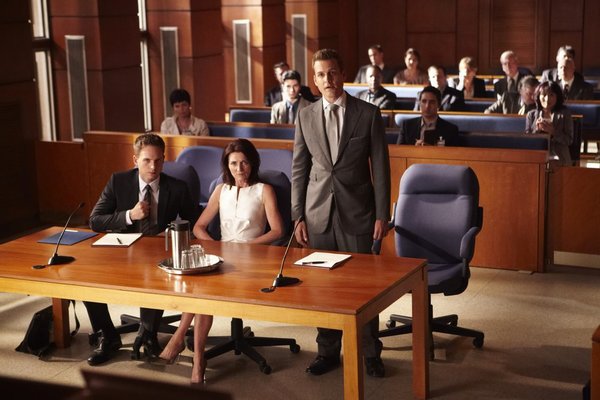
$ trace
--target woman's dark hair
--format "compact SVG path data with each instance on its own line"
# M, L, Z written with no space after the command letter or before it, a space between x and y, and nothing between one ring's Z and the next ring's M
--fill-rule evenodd
M408 48L405 53L405 58L410 55L416 56L415 57L420 64L420 54L416 49L412 48Z
M171 93L169 98L171 106L173 107L175 103L184 102L188 102L186 103L191 104L191 99L189 94L185 89L181 89L177 88L179 89L174 89Z
M538 85L535 91L536 108L539 110L543 109L540 100L540 95L548 93L549 91L553 92L556 96L556 103L551 111L563 109L564 105L564 95L560 87L557 82L551 81L545 81Z
M221 160L223 182L230 185L235 185L235 180L230 171L228 164L229 160L228 159L230 154L236 152L240 152L244 154L250 164L251 170L248 182L251 186L252 185L260 181L258 175L260 164L260 157L257 150L249 140L240 138L235 140L227 145L223 152Z

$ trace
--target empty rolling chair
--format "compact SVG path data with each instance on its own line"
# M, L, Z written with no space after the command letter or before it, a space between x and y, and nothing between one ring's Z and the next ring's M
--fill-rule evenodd
M479 185L475 173L467 166L416 164L409 167L401 178L399 195L394 217L396 252L398 256L428 259L427 269L429 293L442 293L447 296L461 294L467 287L470 275L469 263L474 254L475 238L482 226L482 209L479 205ZM473 344L478 348L483 346L484 334L479 331L458 327L458 315L452 315L433 318L433 308L430 304L429 315L431 331L473 337ZM411 318L392 314L387 324L389 329L379 331L379 336L383 337L412 332ZM433 357L433 338L431 334L430 341L432 359ZM402 326L396 326L396 322L402 322Z
M184 149L177 158L176 162L190 165L195 169L200 181L200 204L205 205L208 200L210 183L221 173L221 167L220 160L224 149L213 146L193 146Z

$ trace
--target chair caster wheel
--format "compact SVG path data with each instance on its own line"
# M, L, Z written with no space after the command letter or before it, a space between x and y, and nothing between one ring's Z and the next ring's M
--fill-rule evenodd
M394 328L396 326L396 322L392 320L388 320L386 323L386 327L392 329L390 328Z
M299 353L300 351L300 346L296 344L292 345L290 345L290 351L295 354Z
M266 375L269 375L271 372L272 371L270 366L268 364L264 363L265 364L260 364L259 367L260 371Z
M481 337L477 337L473 339L473 345L477 348L482 348L484 343L484 338L483 336Z

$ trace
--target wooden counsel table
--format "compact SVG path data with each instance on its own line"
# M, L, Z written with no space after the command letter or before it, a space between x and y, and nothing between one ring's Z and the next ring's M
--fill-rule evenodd
M413 330L413 391L415 398L424 399L428 397L428 323L427 280L424 260L356 254L341 266L332 270L310 267L292 266L293 261L312 253L307 249L290 249L283 274L300 278L303 283L292 287L282 287L271 293L263 293L259 290L270 285L278 271L284 247L202 241L207 253L220 255L225 261L218 270L208 274L188 275L171 275L158 268L156 263L167 257L163 237L144 237L128 248L90 246L100 236L69 246L61 246L58 254L75 256L74 263L35 270L30 266L45 262L54 250L54 245L38 244L38 240L57 232L61 228L50 228L0 245L0 291L30 294L55 298L55 330L63 341L68 334L67 302L59 299L85 300L216 315L338 329L343 330L344 399L362 399L364 395L361 349L361 327L406 293L412 292Z

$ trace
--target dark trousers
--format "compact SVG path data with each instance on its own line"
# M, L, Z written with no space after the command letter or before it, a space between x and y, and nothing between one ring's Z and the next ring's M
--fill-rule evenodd
M352 252L359 253L370 253L373 241L372 238L373 233L362 235L352 235L345 233L341 226L337 210L334 206L327 230L320 234L313 233L308 225L309 244L311 248L323 250ZM339 357L341 346L342 331L325 328L317 328L318 332L317 338L318 348L318 354L327 357ZM366 324L363 329L362 344L363 356L368 358L380 356L382 348L382 342L378 339L379 323L379 317L377 316ZM365 271L366 275L370 271Z
M93 330L96 333L101 329L106 337L113 337L118 335L109 313L108 305L104 303L100 303L84 301ZM158 310L146 308L140 308L140 318L141 322L140 327L140 333L144 330L155 333L158 331L163 313L163 310Z

